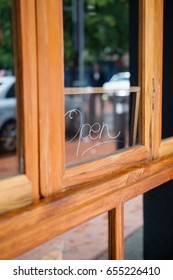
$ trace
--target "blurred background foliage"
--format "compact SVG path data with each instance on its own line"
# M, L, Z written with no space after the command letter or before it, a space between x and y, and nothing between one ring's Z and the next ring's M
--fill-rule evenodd
M84 28L85 40L85 49L84 56L85 62L97 61L107 55L113 55L115 54L121 57L124 53L128 52L129 48L129 44L128 40L129 36L129 0L84 0L84 22L85 30ZM73 0L64 0L64 35L65 41L65 64L73 57L75 56L75 51L74 44L72 39L74 31L72 15L73 4Z
M101 58L103 58L107 55L112 55L116 54L121 56L128 51L128 47L129 25L128 18L129 7L128 0L84 0L84 23L85 27L84 31L85 37L85 42L84 57L85 63L93 61L97 61ZM13 69L13 55L12 32L12 0L0 0L0 69ZM74 38L74 26L72 26L72 8L73 0L63 0L64 8L64 30L65 60L65 64L69 63L70 59L75 57L75 50L73 36Z
M10 0L0 0L0 69L12 70L13 68L13 53L12 34L12 1Z

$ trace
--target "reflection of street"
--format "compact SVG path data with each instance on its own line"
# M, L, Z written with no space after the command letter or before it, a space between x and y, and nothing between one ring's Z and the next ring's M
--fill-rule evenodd
M0 155L0 177L5 177L19 173L18 172L18 159L16 154L11 154L13 155Z

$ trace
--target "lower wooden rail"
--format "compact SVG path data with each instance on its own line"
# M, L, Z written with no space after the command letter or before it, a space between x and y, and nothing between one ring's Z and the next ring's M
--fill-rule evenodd
M56 196L52 198L46 198L37 203L18 210L3 214L0 218L0 259L10 259L15 257L79 225L105 212L109 212L111 221L110 238L110 243L112 248L111 258L123 258L123 231L122 227L123 223L123 203L156 187L164 183L173 179L173 157L169 156L161 159L146 163L139 164L133 168L129 168L111 177L102 178L89 184L82 185L68 190L62 191ZM117 239L122 243L118 245Z

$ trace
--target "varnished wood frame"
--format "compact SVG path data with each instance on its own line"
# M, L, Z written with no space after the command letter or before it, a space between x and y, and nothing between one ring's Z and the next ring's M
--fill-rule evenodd
M18 38L19 42L18 57L19 57L18 68L20 71L19 82L21 86L21 90L23 110L23 128L24 134L23 138L24 146L24 172L32 187L32 192L33 200L36 201L39 199L39 150L38 141L39 137L38 132L39 128L38 127L38 81L37 71L38 73L37 64L37 43L36 36L37 32L36 25L36 15L35 0L29 0L31 1L23 0L13 0L16 6L16 13L15 17L18 24L19 35Z
M39 100L38 104L39 108L39 122L40 126L39 131L39 143L40 151L39 149L40 169L40 191L42 196L47 197L55 194L62 189L62 183L64 171L65 159L65 150L64 139L65 135L64 120L64 83L63 60L63 21L62 14L63 12L62 1L52 0L35 0L36 6L37 28L38 61L38 80Z
M49 149L49 143L51 144L51 137L44 134L43 127L40 135L47 137L46 140L40 138L40 153L41 167L40 172L43 189L41 191L43 196L53 195L53 198L44 198L34 205L28 206L22 209L7 213L0 217L0 246L1 258L10 259L24 252L93 218L105 212L109 211L110 231L110 240L109 244L110 258L115 259L121 259L124 257L123 246L123 227L124 229L123 217L124 203L129 200L158 186L163 183L173 179L173 163L172 156L170 156L156 160L146 161L148 155L148 151L152 149L152 143L153 113L152 109L153 73L154 48L153 44L155 28L155 18L152 17L154 12L156 13L160 12L162 0L144 0L140 2L140 12L142 19L142 50L140 62L144 70L140 77L143 93L144 91L142 106L142 121L145 125L142 129L142 142L147 146L132 148L126 155L134 158L134 153L140 151L141 155L139 160L133 162L133 166L129 163L124 168L122 155L118 154L119 159L117 162L122 168L117 168L113 166L115 158L108 157L106 166L104 160L94 161L91 165L85 165L85 168L81 167L80 172L72 170L69 176L69 182L65 185L63 180L64 172L63 166L64 160L62 157L62 152L54 157L53 154L58 151L53 145L52 151L46 150L46 156L43 149ZM44 17L44 21L53 23L55 19L50 19L50 15L53 9L62 9L61 2L56 2L52 1L50 7L47 0L44 1L44 5L38 0L37 2L37 16L40 11L40 17L38 24L38 40L42 47L42 41L46 40L47 46L41 50L42 54L38 58L38 76L40 129L43 125L50 113L46 106L50 105L41 105L45 102L51 103L48 99L48 92L44 88L43 84L49 89L45 81L48 77L43 75L42 68L48 63L48 69L51 70L52 56L47 55L47 51L50 51L52 47L48 44L49 29L43 30L41 15L41 13ZM53 68L59 66L61 75L63 75L61 58L62 50L62 41L55 41L55 45L52 49L57 48L61 53L58 59L55 55L55 65L53 61ZM58 152L59 150L64 149L62 143L63 137L59 132L55 134L53 144L59 144ZM54 74L53 78L49 77L47 83L52 82L57 78L60 83L57 83L61 91L63 87L62 77ZM54 94L54 90L50 84L50 94ZM49 132L50 121L46 126L46 131ZM45 118L43 108L48 110ZM50 135L53 135L53 127L51 127ZM89 180L85 180L88 173L89 175ZM61 103L61 116L63 111ZM89 167L90 173L85 169ZM54 180L50 177L55 175ZM53 117L57 118L53 112ZM50 190L49 187L49 178L50 180ZM61 132L64 133L64 127ZM75 184L70 182L74 180ZM69 188L72 184L73 188Z
M157 156L161 157L167 155L171 155L173 150L173 137L166 139L161 141L159 148L159 155Z
M152 104L153 102L152 111L153 118L152 123L152 156L153 158L157 158L172 154L173 148L173 137L171 137L167 139L162 140L162 84L162 78L163 73L162 69L163 65L163 31L164 33L163 26L163 20L164 4L164 0L160 0L162 1L158 1L157 5L156 5L155 20L156 23L154 28L155 28L154 35L155 33L154 41L158 43L155 43L154 52L154 59L157 60L157 64L153 64L153 86L152 93L153 97Z
M141 71L139 72L142 101L141 112L142 117L140 121L142 133L141 141L142 145L136 146L108 157L67 169L65 167L65 160L64 105L64 79L63 40L63 13L62 0L58 1L54 0L51 1L45 0L46 1L36 0L37 14L37 42L39 51L38 54L38 77L39 99L40 144L40 187L42 197L52 196L62 189L67 189L76 185L95 180L100 176L105 176L142 161L148 160L151 156L151 138L152 108L152 96L153 58L150 53L154 51L153 39L154 37L154 21L153 17L155 1L144 0L140 1L140 35L139 45L140 55L139 59Z
M21 159L24 166L24 175L17 175L0 181L0 190L1 194L0 203L0 213L23 207L23 206L31 203L39 199L39 185L38 162L38 125L37 92L37 55L36 32L35 1L33 0L28 1L18 0L19 1L13 0L13 13L15 58L15 65L17 80L18 107L20 107L20 114L18 117L20 123L20 127L22 131L19 145L20 149L20 155L19 165Z
M98 181L91 184L87 184L77 189L70 189L66 192L62 191L57 195L51 198L47 198L34 205L26 207L22 209L7 213L0 217L0 259L10 259L47 241L89 220L105 212L109 211L110 229L110 245L109 250L111 259L123 259L124 255L123 240L124 223L123 218L124 203L168 181L173 180L173 157L168 156L164 158L151 161L147 163L141 163L134 167L123 171L116 175L105 179L103 178Z

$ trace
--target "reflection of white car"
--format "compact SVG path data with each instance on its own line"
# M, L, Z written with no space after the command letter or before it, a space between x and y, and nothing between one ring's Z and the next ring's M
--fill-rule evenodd
M0 78L0 150L7 152L11 152L15 151L16 147L16 107L15 88L15 84L16 78L13 76L4 76ZM77 100L74 96L70 96L66 95L65 98L65 113L70 112L71 110L75 111L69 116L69 115L65 118L66 122L65 121L66 127L66 133L69 134L74 133L78 130L79 124L80 118L79 120L79 115L76 110L82 110L82 101L81 103L77 97Z
M4 77L0 77L0 147L3 151L8 152L10 152L15 151L16 147L16 101L14 88L15 84L15 77L13 76L2 76Z
M130 83L130 73L128 72L120 72L118 73L113 75L109 82L104 83L103 87L105 91L105 93L107 89L107 93L110 98L111 98L115 105L115 112L119 115L129 113L129 109Z
M120 96L130 95L129 94L128 90L130 89L130 73L128 72L121 72L112 76L112 78L107 82L103 84L103 85L104 90L108 90L111 93L115 93Z

